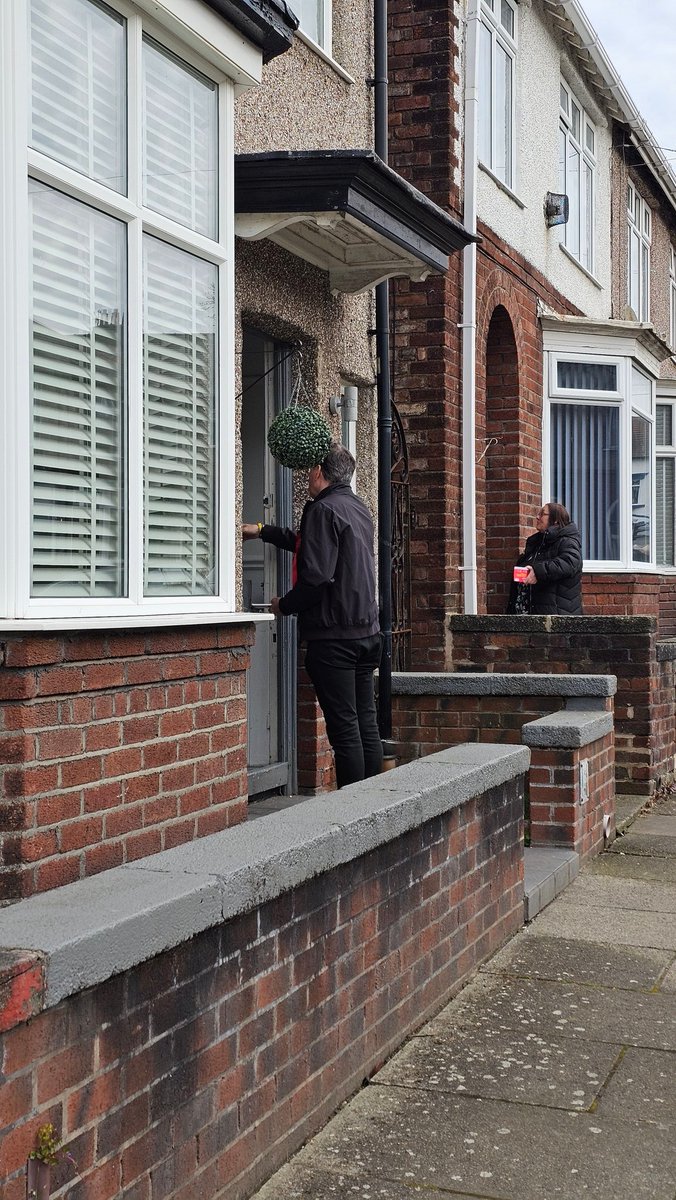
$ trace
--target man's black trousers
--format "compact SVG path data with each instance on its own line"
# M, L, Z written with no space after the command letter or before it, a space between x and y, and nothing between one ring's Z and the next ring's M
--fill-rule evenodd
M310 641L307 645L305 667L314 687L325 718L328 737L334 752L338 788L377 774L382 770L383 753L377 722L374 692L374 671L378 668L381 651L381 636L377 634L364 639Z

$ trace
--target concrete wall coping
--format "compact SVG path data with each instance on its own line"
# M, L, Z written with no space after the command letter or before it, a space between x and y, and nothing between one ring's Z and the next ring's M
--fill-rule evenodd
M0 911L0 949L31 951L43 957L44 1007L52 1006L67 996L94 985L235 916L251 910L318 875L350 861L527 772L531 754L526 747L472 744L447 749L333 793L313 797L284 810L19 902Z
M506 695L536 695L566 697L605 697L614 696L617 690L617 678L611 675L469 672L458 671L446 673L392 673L392 693L398 695L453 695L457 696Z
M477 632L520 633L526 639L534 633L550 632L558 634L587 635L651 635L657 632L657 618L650 616L566 616L476 615L457 614L449 617L449 629L454 632Z
M613 728L613 715L608 712L601 712L597 709L586 711L578 709L566 709L526 723L522 726L522 740L527 746L542 748L578 748L588 745L610 733Z

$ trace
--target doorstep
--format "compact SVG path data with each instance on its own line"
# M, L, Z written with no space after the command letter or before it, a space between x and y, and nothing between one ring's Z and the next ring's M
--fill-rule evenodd
M578 876L579 866L579 856L577 852L564 849L545 847L526 847L524 853L524 920L529 922L564 890Z

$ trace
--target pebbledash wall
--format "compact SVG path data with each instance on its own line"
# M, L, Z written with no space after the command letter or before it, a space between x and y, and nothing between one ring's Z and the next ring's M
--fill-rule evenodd
M72 1151L79 1177L66 1162L58 1169L54 1190L72 1200L217 1200L241 1200L251 1194L405 1038L454 994L471 972L523 924L523 803L527 748L476 746L442 752L325 799L317 798L249 823L0 910L0 947L25 946L20 953L0 952L0 1192L4 1200L25 1200L25 1163L40 1125L51 1120Z
M0 645L0 901L11 901L59 886L233 825L246 818L246 673L254 625L245 623L217 626L76 633L1 635Z

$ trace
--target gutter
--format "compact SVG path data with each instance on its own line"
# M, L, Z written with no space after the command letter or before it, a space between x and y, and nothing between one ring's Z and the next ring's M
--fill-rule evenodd
M463 271L462 343L462 563L464 614L475 615L478 610L477 580L476 495L475 447L476 443L476 314L477 292L477 243L474 239L464 248ZM468 0L465 40L465 86L464 101L463 220L466 233L476 240L477 217L479 34L481 0Z

